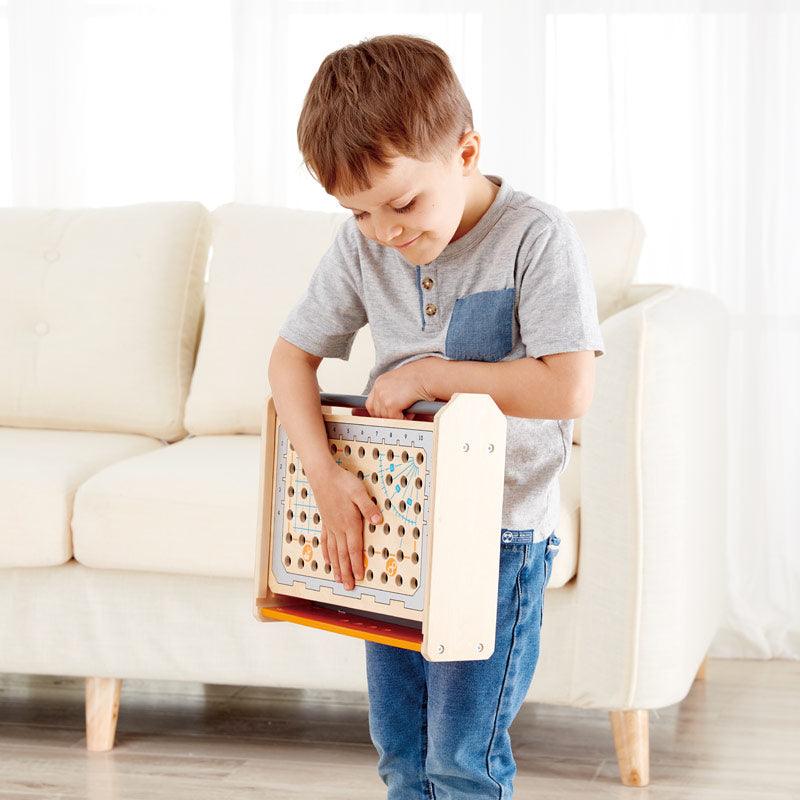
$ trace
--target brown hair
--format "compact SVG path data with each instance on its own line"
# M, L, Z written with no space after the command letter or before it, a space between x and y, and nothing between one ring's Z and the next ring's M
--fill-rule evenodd
M449 160L463 133L473 127L471 106L444 50L430 40L406 35L382 35L333 51L323 60L307 91L297 126L298 145L308 170L330 195L336 190L346 195L370 188L368 168L382 171L389 167L388 158L401 155L420 160Z

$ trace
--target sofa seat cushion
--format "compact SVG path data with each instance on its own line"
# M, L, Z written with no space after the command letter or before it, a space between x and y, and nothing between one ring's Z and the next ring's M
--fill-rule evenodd
M52 566L60 565L70 560L73 552L70 526L75 490L91 475L118 461L166 447L160 440L138 435L77 431L0 427L0 568Z
M253 578L255 556L259 474L259 436L250 435L210 435L189 437L168 447L114 464L92 476L77 491L72 525L75 559L89 567L229 577ZM554 565L550 587L561 585L574 575L577 553L579 448L573 447L573 455L561 480L562 511L559 534L562 544Z
M191 436L160 450L111 466L95 475L81 486L76 494L72 528L76 560L86 566L227 577L253 577L258 500L259 464L259 437L250 435Z

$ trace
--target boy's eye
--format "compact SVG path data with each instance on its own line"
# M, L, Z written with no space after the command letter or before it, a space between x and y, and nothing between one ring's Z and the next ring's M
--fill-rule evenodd
M394 209L397 213L405 213L411 210L415 203L417 198L413 198L406 206L400 208ZM367 212L362 212L358 214L354 213L354 217L359 220L366 216Z

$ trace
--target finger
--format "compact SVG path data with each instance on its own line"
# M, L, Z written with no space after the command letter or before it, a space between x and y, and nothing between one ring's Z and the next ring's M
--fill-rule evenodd
M350 561L348 541L346 535L337 535L336 547L338 556L338 560L340 569L341 581L345 588L349 590L354 587L354 581Z
M340 579L340 575L339 560L337 548L337 538L332 532L326 529L327 547L326 547L331 565L334 578L334 580L339 581Z
M326 566L330 564L330 559L328 554L327 541L327 533L326 528L324 524L322 524L320 541L321 543L321 549L324 562Z
M373 502L370 496L362 486L360 491L358 491L353 499L360 511L364 519L373 524L379 524L382 520L382 512L377 503Z
M359 529L348 536L348 547L352 571L356 579L362 580L364 576L363 553L363 531Z

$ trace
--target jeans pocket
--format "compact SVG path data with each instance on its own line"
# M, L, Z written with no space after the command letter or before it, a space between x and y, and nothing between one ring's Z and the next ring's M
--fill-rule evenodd
M515 296L515 287L506 289L477 292L457 299L454 305L447 331L444 353L447 358L455 360L496 361L501 359L511 351L513 346L513 320Z
M545 573L543 589L545 588L549 582L552 572L552 563L559 551L560 539L554 531L548 536L545 552Z
M543 614L545 590L549 582L552 572L552 562L558 553L560 541L554 530L545 541L545 546L542 560L543 568L543 572L541 588L539 599L540 609L540 630L543 623Z

